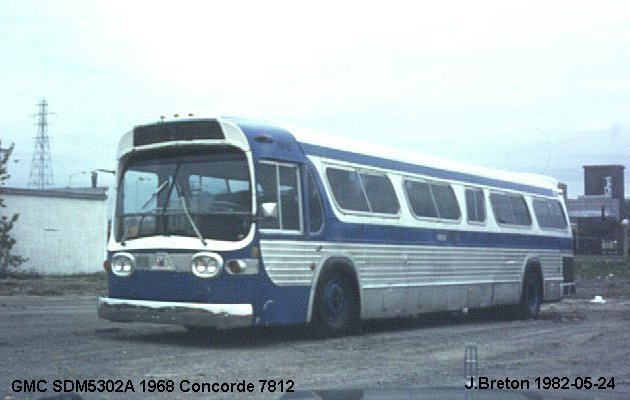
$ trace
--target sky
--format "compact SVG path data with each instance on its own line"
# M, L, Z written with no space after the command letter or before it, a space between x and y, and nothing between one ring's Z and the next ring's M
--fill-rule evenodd
M630 167L630 3L626 1L381 1L180 1L0 0L0 138L2 146L15 143L9 186L27 186L36 130L36 105L43 97L49 102L51 147L55 186L89 186L89 171L97 168L114 169L117 140L135 125L157 121L161 115L194 113L198 115L236 115L310 129L490 167L550 175L568 184L571 198L583 193L583 164L621 164ZM112 184L113 178L102 174L100 183ZM630 171L626 170L626 186L630 192Z

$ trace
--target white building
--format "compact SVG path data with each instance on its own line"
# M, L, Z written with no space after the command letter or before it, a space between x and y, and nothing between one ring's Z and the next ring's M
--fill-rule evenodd
M17 241L12 253L28 258L27 262L20 266L20 270L48 274L64 274L87 273L102 271L107 235L107 226L108 208L106 188L90 189L63 189L41 190L4 187L0 189L6 205L0 212L6 215L19 214L19 218L10 234Z

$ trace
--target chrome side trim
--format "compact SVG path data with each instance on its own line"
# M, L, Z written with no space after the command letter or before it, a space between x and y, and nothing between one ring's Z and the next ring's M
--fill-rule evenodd
M135 300L100 297L98 301L98 316L102 318L117 322L145 322L227 328L250 326L253 322L253 308L251 304L212 304L200 303L168 302L145 300Z
M364 289L388 286L428 286L444 284L472 284L480 281L491 282L521 282L523 263L528 257L535 256L541 262L544 281L562 279L562 258L565 254L561 250L543 249L486 248L409 245L386 245L351 243L274 240L261 240L260 244L262 258L266 272L274 284L281 286L308 286L313 284L316 273L311 266L320 266L324 259L343 254L349 256L354 262L361 280L360 284Z

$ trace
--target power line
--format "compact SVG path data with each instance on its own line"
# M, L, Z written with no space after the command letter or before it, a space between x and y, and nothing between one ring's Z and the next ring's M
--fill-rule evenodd
M55 113L48 112L48 102L43 98L38 105L38 113L33 116L38 117L37 127L38 125L38 131L37 135L34 139L35 143L32 160L28 187L33 187L39 189L48 188L54 186L53 179L52 160L50 150L50 142L48 132L48 125L47 116Z

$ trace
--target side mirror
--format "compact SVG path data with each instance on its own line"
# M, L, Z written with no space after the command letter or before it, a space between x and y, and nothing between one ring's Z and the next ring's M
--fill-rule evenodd
M278 217L278 205L277 203L273 203L269 202L271 203L262 203L260 207L259 213L259 217L266 219L273 218L277 219Z

